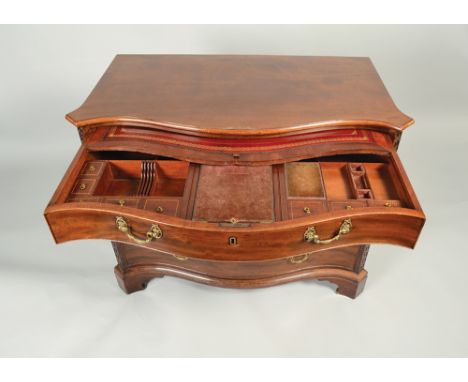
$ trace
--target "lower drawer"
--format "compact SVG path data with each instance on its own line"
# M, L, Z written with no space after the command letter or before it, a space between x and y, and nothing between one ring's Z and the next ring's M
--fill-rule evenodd
M141 247L114 242L114 247L120 263L124 267L143 266L156 263L173 267L185 268L196 272L209 274L221 278L244 279L255 279L271 277L280 274L317 267L326 268L339 268L357 273L361 271L369 246L362 245L331 249L308 254L271 260L255 261L233 261L233 262L192 258L187 256L183 253L171 254L155 250L146 250Z

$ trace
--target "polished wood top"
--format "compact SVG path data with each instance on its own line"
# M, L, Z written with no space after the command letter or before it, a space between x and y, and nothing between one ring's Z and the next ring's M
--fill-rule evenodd
M336 126L374 126L402 130L412 124L413 120L398 110L385 88L369 58L281 56L203 55L117 55L93 91L81 107L67 115L67 119L77 126L104 125L138 126L202 136L216 135L231 136L278 135L309 131Z

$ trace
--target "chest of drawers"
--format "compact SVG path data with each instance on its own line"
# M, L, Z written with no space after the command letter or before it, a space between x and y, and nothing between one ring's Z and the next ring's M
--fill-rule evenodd
M102 239L111 241L117 260L115 271L119 285L128 293L143 289L151 278L169 275L217 286L245 288L267 286L308 278L324 279L337 284L339 293L354 298L362 291L367 275L364 266L370 243L384 243L414 247L424 223L425 217L396 151L402 132L414 121L396 108L369 59L364 58L262 56L118 55L82 106L65 117L78 128L82 144L45 211L45 216L56 243L80 239Z

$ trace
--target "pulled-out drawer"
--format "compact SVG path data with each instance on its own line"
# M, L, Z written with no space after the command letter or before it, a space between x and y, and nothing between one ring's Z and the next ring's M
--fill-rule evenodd
M107 153L91 152L81 148L44 213L56 242L81 239L104 239L129 243L196 258L239 261L244 260L263 260L294 256L329 248L376 243L386 243L414 247L424 222L425 218L396 153L390 151L387 156L359 162L357 157L346 157L284 165L262 166L263 170L236 169L236 182L252 173L261 174L264 179L259 184L258 177L254 189L249 189L249 180L242 179L243 186L231 187L238 192L272 193L261 200L269 209L254 204L260 197L233 198L229 193L230 178L224 172L222 177L203 183L203 193L197 188L202 165L153 157L144 158L114 159ZM203 197L203 213L210 217L210 221L196 220L194 213L198 197ZM232 200L242 203L241 214L230 219L223 205L235 210ZM251 203L259 217L264 212L273 219L254 219L249 216ZM77 184L91 184L84 193L77 192ZM273 166L291 166L285 171L274 171ZM211 201L217 209L209 209ZM202 216L198 206L197 217ZM216 200L209 200L216 194ZM222 187L223 193L216 188Z

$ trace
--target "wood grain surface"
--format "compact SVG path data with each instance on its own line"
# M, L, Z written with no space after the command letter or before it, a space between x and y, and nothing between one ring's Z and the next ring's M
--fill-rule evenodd
M327 126L373 125L402 130L414 121L398 110L390 97L369 58L333 57L212 55L117 55L91 94L81 107L67 115L68 120L77 126L105 124L139 126L198 135L219 135L244 137L254 135L286 134Z

